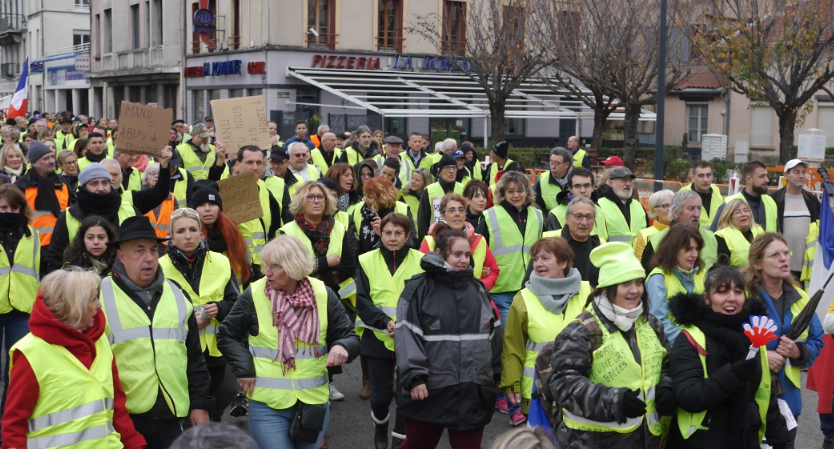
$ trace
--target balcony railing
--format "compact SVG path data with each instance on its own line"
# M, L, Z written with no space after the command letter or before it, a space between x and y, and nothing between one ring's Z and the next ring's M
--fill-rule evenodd
M21 32L25 29L26 23L26 16L19 14L2 14L0 17L0 34L15 32Z
M324 48L335 49L337 41L339 35L334 33L320 33L319 35L312 38L313 39L309 38L313 35L307 34L308 38L306 40L308 48Z
M90 51L91 43L85 43L83 44L66 47L63 47L55 49L45 51L44 54L45 57L72 53L82 53Z
M402 48L405 38L403 37L381 36L377 36L377 41L378 51L393 52L402 52Z

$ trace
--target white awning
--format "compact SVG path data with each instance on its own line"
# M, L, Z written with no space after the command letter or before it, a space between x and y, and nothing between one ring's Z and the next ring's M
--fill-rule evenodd
M286 67L286 77L293 77L331 93L363 109L374 112L388 118L418 117L488 118L490 114L486 94L480 85L464 73L381 70L358 70ZM594 120L593 111L567 91L555 92L539 80L530 79L515 89L507 101L505 114L507 118L561 118ZM640 121L656 121L656 114L643 108ZM608 120L624 120L623 112L615 112L609 116ZM345 107L341 105L319 105L324 106Z

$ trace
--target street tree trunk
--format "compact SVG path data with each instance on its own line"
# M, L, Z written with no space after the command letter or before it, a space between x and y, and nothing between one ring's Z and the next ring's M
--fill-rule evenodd
M636 156L636 151L639 144L638 134L637 130L642 106L637 104L624 103L625 113L623 133L624 147L623 158L625 166L634 171L634 164Z
M780 139L779 146L779 164L785 164L794 157L794 139L796 120L796 112L782 112L776 111L779 119L779 135Z
M591 148L595 149L599 151L602 146L602 133L606 122L612 110L598 104L594 111L594 124L591 144Z
M504 126L505 116L505 102L498 100L490 100L489 105L491 116L491 137L494 142L497 143L505 140Z

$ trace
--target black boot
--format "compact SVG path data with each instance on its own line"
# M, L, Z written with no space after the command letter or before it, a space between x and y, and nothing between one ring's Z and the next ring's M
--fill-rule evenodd
M389 418L390 414L382 420L377 420L372 411L371 415L375 425L374 442L374 449L388 449L388 436Z
M401 445L405 440L397 437L393 435L392 440L392 448L390 449L399 449Z

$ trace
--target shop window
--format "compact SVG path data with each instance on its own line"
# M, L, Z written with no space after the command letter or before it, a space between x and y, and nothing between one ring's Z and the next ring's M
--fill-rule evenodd
M525 134L525 119L521 118L505 118L505 123L504 130L505 134L509 135L522 136Z
M229 92L229 98L238 98L243 97L243 89L230 89Z
M335 0L308 0L308 10L307 39L308 47L313 48L327 48L334 49L337 35L334 33L335 29ZM308 31L311 28L317 32L318 36Z
M688 105L689 115L688 138L690 142L701 142L703 134L707 134L708 105Z
M466 3L461 1L444 0L443 4L442 45L442 49L444 53L458 55L464 55L466 50L465 46L466 32Z
M751 135L750 146L756 148L773 148L773 109L767 106L763 107L755 107L751 108Z
M263 95L263 89L259 88L257 89L248 89L248 96L258 96Z
M378 49L381 51L391 51L402 52L402 9L402 0L379 0L378 21Z

